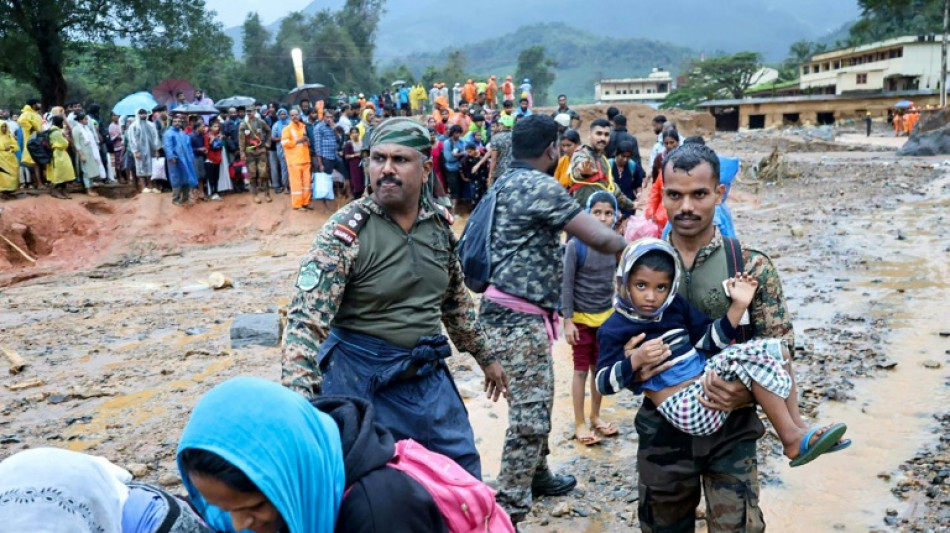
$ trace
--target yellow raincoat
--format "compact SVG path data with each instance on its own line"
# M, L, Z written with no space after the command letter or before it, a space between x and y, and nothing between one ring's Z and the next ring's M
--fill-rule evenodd
M50 145L53 150L53 157L51 163L46 166L46 179L53 184L59 184L76 180L75 171L72 162L67 152L69 144L62 132L60 128L54 126L50 128Z
M22 154L22 163L31 167L35 165L34 161L26 148L26 144L31 136L41 130L42 126L42 118L30 105L25 105L21 112L21 114L17 121L23 133L24 148Z
M19 185L18 172L19 174L19 163L16 156L16 152L18 149L18 144L14 135L10 131L8 126L5 121L0 121L0 192L11 192L16 191Z

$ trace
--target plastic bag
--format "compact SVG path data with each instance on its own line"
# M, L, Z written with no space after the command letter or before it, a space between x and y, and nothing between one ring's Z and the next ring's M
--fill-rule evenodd
M167 180L165 167L166 165L166 161L164 157L158 157L153 160L152 170L152 174L151 181L160 180Z
M332 175L322 172L314 172L312 178L312 200L334 200L334 195L333 179Z
M648 237L656 238L660 238L660 228L652 220L648 219L641 213L637 213L628 219L624 237L629 242Z

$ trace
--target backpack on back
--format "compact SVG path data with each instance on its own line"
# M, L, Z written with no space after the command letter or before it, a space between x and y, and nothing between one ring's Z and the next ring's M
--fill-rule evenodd
M30 155L36 164L42 165L46 165L51 163L53 156L53 151L50 142L50 136L51 130L38 132L31 136L27 142L27 149Z
M449 457L431 451L411 439L396 442L394 458L388 463L388 467L402 471L425 488L432 498L442 514L450 533L511 533L515 531L510 519L501 507L496 503L494 491L487 485L473 476Z
M464 283L472 292L481 293L486 291L490 284L492 266L491 261L491 240L497 196L501 188L502 182L508 183L517 173L510 175L506 174L497 180L480 201L472 212L463 232L458 244L458 253L464 275Z

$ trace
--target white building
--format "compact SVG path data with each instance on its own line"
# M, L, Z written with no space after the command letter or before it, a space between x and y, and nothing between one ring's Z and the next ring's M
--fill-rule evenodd
M597 103L632 102L656 106L663 102L673 88L673 80L669 71L654 68L650 74L644 78L604 79L595 84L595 99Z
M859 92L888 92L922 90L935 90L939 88L941 53L941 39L932 35L899 37L874 43L817 54L801 66L801 90L811 89L810 93L841 94Z

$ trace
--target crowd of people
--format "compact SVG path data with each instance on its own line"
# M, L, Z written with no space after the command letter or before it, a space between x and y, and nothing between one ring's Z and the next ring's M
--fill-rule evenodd
M111 489L98 494L57 493L56 499L87 502L104 531L155 531L125 527L126 520L144 525L142 516L200 518L205 525L183 527L180 531L390 531L457 531L436 490L392 466L409 439L458 468L471 487L481 486L482 466L468 414L445 361L456 350L471 355L484 374L484 389L491 401L508 400L508 419L495 495L499 509L477 517L483 523L504 516L492 531L511 531L528 517L534 497L567 495L578 483L570 473L555 473L547 461L554 395L553 346L562 333L572 348L575 437L581 445L595 445L633 425L638 433L638 521L642 531L692 531L700 498L705 495L709 531L764 531L764 519L758 505L756 442L765 432L755 406L760 404L780 438L793 467L848 447L844 423L810 427L801 417L791 359L794 352L793 328L778 272L764 253L741 245L720 209L727 190L724 161L699 137L682 138L673 122L658 114L651 125L656 140L645 163L625 117L616 107L585 125L562 94L553 113L534 113L528 80L515 89L509 77L499 89L493 76L486 84L436 84L424 99L421 85L368 99L342 95L336 105L229 109L226 116L208 119L141 110L122 132L111 153L132 153L127 179L142 179L145 189L161 188L159 149L176 203L188 203L190 191L212 199L222 191L226 166L238 167L254 198L271 201L270 191L289 192L294 209L310 208L310 174L341 175L341 188L354 198L330 217L299 266L282 345L282 385L244 377L218 385L199 400L178 444L178 464L190 504L161 493L139 494L123 473L93 457L65 456L108 480ZM95 126L79 107L52 115L50 142L60 159L69 163L68 144L77 152L84 183L92 189L103 157L95 158ZM18 454L0 464L0 492L33 490L55 474L39 451ZM41 498L0 499L0 519L77 520ZM600 411L601 397L625 390L645 396L634 420L605 420ZM43 128L34 101L19 117L25 133ZM460 241L453 230L455 213L473 209ZM50 183L63 184L51 162L44 176ZM69 123L72 142L60 131ZM484 293L477 304L470 289Z

